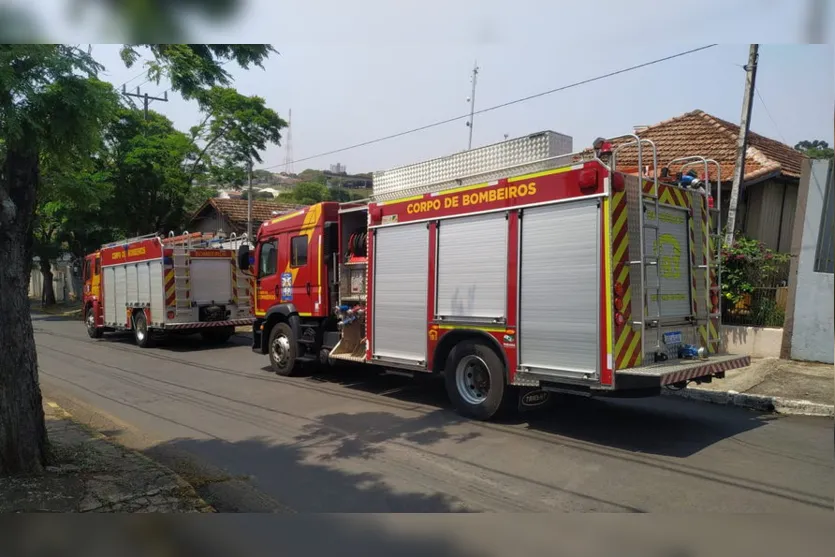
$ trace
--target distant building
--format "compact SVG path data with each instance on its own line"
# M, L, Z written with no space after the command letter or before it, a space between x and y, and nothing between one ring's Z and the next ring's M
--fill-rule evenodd
M330 165L330 172L334 174L347 174L346 166L340 163L335 163L337 164Z

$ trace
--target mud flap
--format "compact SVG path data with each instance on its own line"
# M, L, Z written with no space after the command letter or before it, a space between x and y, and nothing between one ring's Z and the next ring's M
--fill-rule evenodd
M517 407L519 412L528 412L545 408L549 406L553 399L553 394L549 392L536 387L520 387L518 390L518 400Z

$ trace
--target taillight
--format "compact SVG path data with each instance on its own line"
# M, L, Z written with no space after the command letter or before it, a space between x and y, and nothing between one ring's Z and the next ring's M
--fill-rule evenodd
M167 318L170 319L174 319L176 314L175 313L174 311L168 311L167 314Z
M616 297L614 301L615 310L619 312L622 311L623 307L622 299L617 297Z
M616 282L614 288L614 292L617 297L623 297L625 293L625 289L621 282Z
M712 209L714 208L714 199L712 195L708 195L707 202L708 200L708 206L711 210Z
M587 168L580 172L578 180L580 189L584 190L597 188L597 170L594 168Z
M625 319L623 315L621 313L617 312L615 315L615 323L618 327L622 327L625 323Z

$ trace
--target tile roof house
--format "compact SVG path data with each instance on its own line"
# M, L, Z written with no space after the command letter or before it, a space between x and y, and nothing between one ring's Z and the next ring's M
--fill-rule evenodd
M737 228L750 237L761 240L770 248L786 252L790 250L792 233L803 154L789 146L750 131L747 145L743 184L737 215ZM722 218L725 223L736 156L736 144L740 127L697 109L685 114L635 131L639 138L653 140L657 148L659 170L678 157L698 155L716 160L720 166L722 185ZM636 149L624 149L618 156L618 169L624 172L638 173L637 153ZM645 168L652 165L651 155L645 153L642 162ZM703 167L695 165L687 168L696 170L700 178L704 177ZM709 172L711 181L716 181L715 166L711 165ZM613 140L615 146L630 139L625 136ZM676 173L678 165L674 165L669 172Z
M192 216L188 221L187 230L191 232L199 232L212 233L220 237L228 237L234 232L238 237L247 230L247 199L210 198ZM273 217L276 212L279 214L292 211L303 207L303 205L283 203L266 200L252 200L252 215L253 229L257 229L260 223Z

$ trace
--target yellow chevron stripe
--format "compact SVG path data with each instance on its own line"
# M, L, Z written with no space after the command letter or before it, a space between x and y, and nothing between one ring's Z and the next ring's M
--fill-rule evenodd
M620 275L617 277L618 283L619 281L622 285L624 283L626 279L629 274L629 269L628 265L624 264L621 271ZM631 290L631 284L630 287L627 291Z
M635 334L633 339L626 351L624 355L623 361L628 362L631 360L632 356L635 351L640 345L640 334ZM640 354L638 357L638 361L636 365L640 365L640 361L642 360L642 356Z

